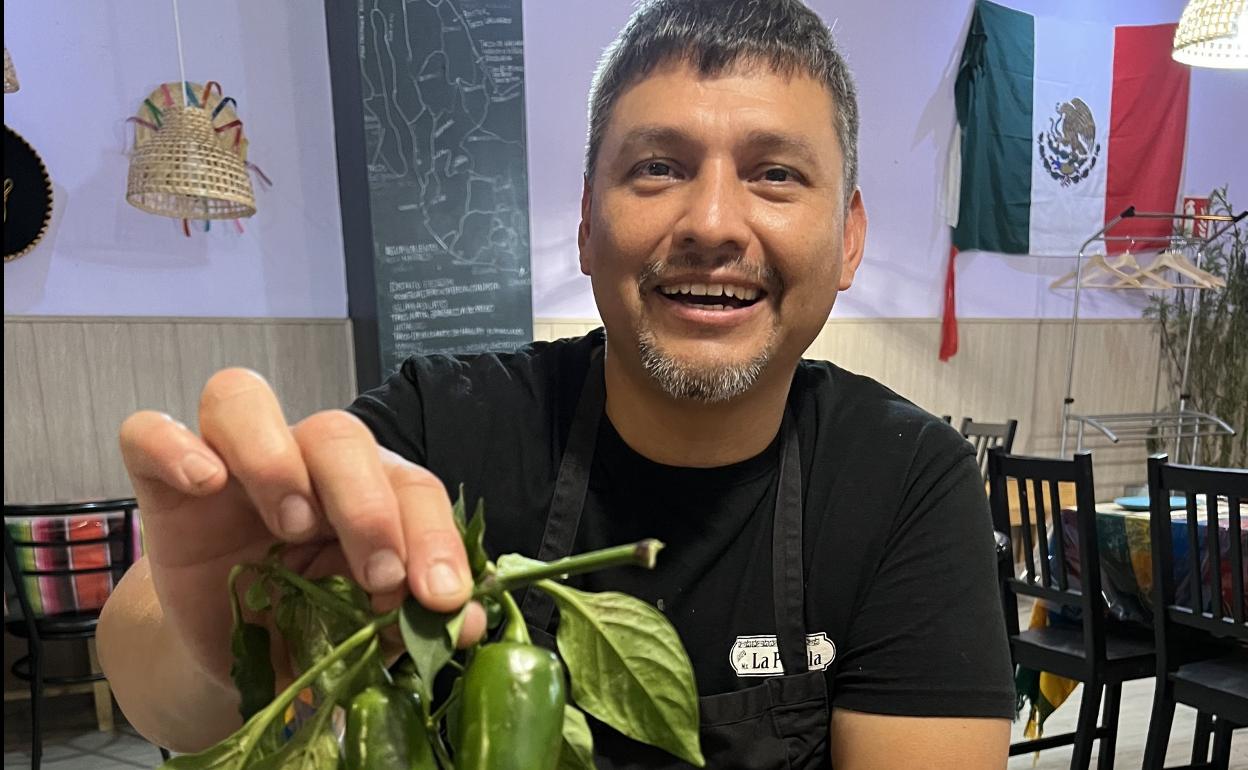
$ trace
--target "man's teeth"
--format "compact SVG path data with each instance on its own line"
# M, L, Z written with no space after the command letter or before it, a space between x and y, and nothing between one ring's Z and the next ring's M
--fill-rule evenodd
M669 296L681 295L706 296L722 296L733 297L746 301L751 301L757 299L760 290L748 287L720 284L686 283L658 287L660 292Z

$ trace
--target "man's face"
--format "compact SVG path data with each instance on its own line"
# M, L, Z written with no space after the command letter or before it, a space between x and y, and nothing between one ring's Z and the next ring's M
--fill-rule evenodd
M847 213L833 100L824 85L806 76L782 77L763 65L743 64L710 79L681 62L659 68L621 94L603 136L594 177L585 184L579 239L582 271L590 277L614 356L627 368L647 372L669 395L712 402L734 399L770 370L790 369L826 322L838 290L848 289L861 256L866 217L856 192Z

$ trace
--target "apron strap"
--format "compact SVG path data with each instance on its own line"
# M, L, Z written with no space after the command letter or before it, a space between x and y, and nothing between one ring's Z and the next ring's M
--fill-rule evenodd
M775 618L778 647L785 675L804 674L808 669L806 648L803 552L802 480L799 443L795 420L790 409L786 408L782 424L781 452L773 524L773 585Z
M561 462L542 540L536 558L547 562L569 555L573 547L586 497L599 425L605 406L605 386L602 348L597 348L592 355ZM522 613L529 624L543 630L548 629L554 608L553 600L541 591L528 587L521 602Z

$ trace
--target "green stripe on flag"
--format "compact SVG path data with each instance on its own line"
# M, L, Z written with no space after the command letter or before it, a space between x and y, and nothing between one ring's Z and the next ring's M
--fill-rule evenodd
M955 87L957 115L962 132L961 163L961 191L958 222L952 241L959 250L979 249L1007 253L1029 253L1032 138L1032 104L1034 61L1034 26L1032 16L984 0L977 0Z

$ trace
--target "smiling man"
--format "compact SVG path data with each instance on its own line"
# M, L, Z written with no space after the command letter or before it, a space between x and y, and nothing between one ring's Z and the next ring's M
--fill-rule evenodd
M489 504L488 550L549 558L654 536L669 544L656 570L609 570L569 581L588 590L623 590L654 603L672 621L689 652L701 698L702 744L710 768L985 768L1005 766L1014 695L995 577L990 519L972 450L953 430L876 382L801 356L824 326L839 291L850 289L863 254L867 218L857 183L857 104L851 77L824 24L798 0L660 0L643 4L604 56L593 85L579 248L606 329L581 338L534 344L512 354L411 358L387 383L342 412L324 412L288 429L270 388L249 372L218 373L205 388L198 436L160 414L138 413L123 426L122 445L143 511L150 555L118 586L100 623L100 655L127 716L146 736L184 750L217 741L237 724L236 699L229 685L229 608L220 589L230 565L260 556L276 539L290 541L289 564L308 576L348 572L370 590L378 607L392 606L408 591L433 609L452 610L468 600L469 576L445 491L462 484ZM678 767L670 757L592 722L599 768ZM550 642L555 620L551 604L534 591L521 604L534 638ZM478 637L484 621L475 607L464 635Z

